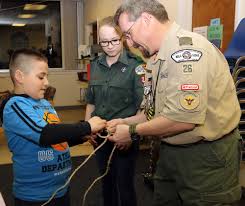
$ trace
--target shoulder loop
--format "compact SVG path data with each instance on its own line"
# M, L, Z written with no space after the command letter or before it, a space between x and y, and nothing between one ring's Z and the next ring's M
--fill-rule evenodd
M179 37L179 46L193 45L192 38L190 37Z

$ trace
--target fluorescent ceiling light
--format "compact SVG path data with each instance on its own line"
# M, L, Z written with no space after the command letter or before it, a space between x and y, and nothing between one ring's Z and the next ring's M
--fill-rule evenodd
M26 25L27 24L17 23L13 23L12 26L21 27Z
M46 8L47 6L48 5L40 4L25 4L24 10L42 10Z
M18 18L29 19L27 18L32 18L36 16L35 14L20 14L19 13Z

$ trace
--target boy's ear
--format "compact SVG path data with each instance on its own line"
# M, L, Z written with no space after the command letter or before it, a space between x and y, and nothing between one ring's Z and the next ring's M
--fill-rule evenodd
M24 73L20 70L18 68L15 72L15 79L18 83L22 83L24 78Z

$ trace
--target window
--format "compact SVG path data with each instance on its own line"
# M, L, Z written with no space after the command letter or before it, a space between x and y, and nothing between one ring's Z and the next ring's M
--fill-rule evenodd
M28 48L37 50L44 54L47 57L49 66L51 68L62 68L61 34L61 24L60 5L60 1L45 1L13 0L1 0L0 5L0 69L8 69L9 59L14 50L22 48Z

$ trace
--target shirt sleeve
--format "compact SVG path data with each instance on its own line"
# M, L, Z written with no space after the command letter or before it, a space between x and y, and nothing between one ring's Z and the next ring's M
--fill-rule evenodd
M160 113L161 115L165 116L170 119L177 121L190 123L197 124L203 124L205 120L207 108L207 94L208 90L207 85L207 53L199 49L183 49L178 51L174 51L168 61L167 69L168 73L168 78L165 77L160 70L159 77L159 85L157 89L157 93L160 98L160 101L158 97L158 104L165 102Z
M33 104L32 106L29 102L19 99L9 102L5 107L3 116L4 122L4 128L6 132L10 132L22 137L28 140L38 144L39 142L40 136L43 129L47 123L33 108Z

